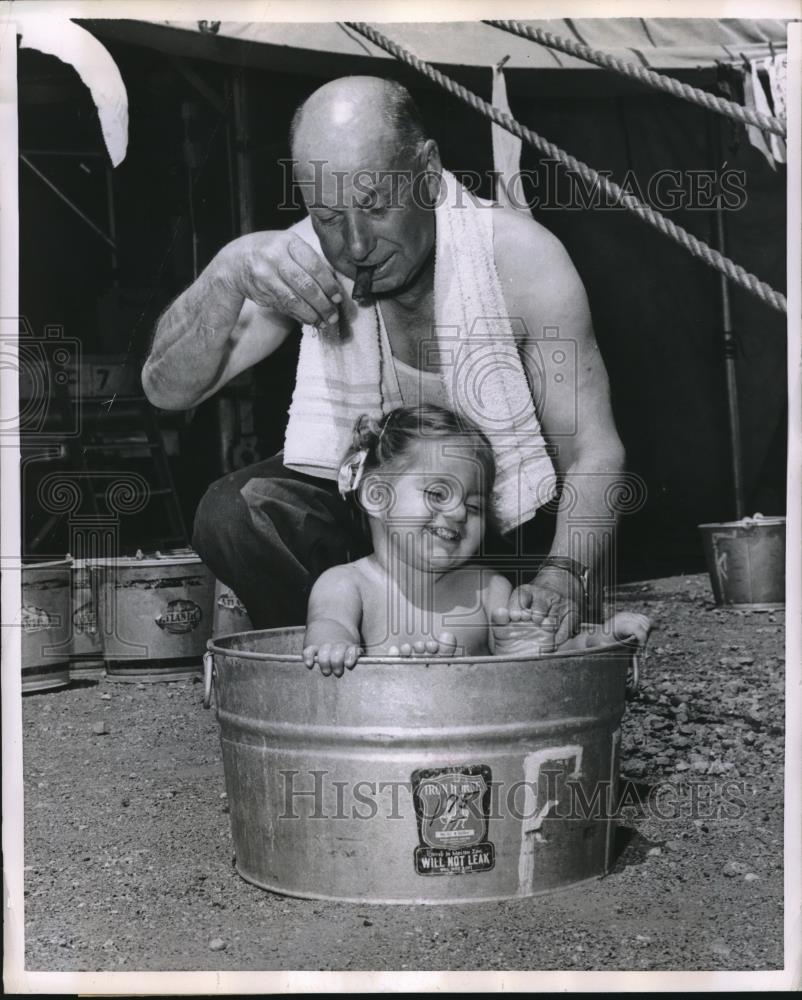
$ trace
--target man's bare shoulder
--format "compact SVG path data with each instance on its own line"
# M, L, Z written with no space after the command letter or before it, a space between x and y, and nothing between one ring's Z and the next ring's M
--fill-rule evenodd
M580 277L568 253L560 240L545 227L527 213L507 207L495 207L494 212L494 247L497 269L510 315L522 316L528 324L535 324L535 329L542 325L561 324L567 316L585 312L587 308L586 294Z

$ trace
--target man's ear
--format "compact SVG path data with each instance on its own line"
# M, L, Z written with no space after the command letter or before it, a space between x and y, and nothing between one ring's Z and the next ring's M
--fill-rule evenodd
M425 181L423 188L428 201L429 205L439 204L442 167L438 145L434 139L427 139L423 143L418 154L418 167L424 173Z

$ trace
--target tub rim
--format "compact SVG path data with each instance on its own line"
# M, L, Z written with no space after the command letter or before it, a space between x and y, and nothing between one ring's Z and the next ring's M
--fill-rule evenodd
M534 657L528 653L509 656L486 655L441 657L437 654L420 654L409 656L359 656L358 665L417 665L446 664L452 665L496 664L526 662L530 663L580 657L584 658L590 655L610 657L614 654L624 652L637 656L640 649L635 636L630 636L603 646L580 650L555 651ZM207 640L206 649L209 654L265 662L303 663L302 654L283 654L221 648L216 643L237 637L296 629L301 632L306 626L287 626L275 629L253 629L214 637Z

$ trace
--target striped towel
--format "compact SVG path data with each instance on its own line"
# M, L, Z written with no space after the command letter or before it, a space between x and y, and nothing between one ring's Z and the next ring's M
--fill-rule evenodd
M447 194L436 207L435 298L435 326L432 344L452 410L479 425L493 445L498 472L493 500L496 521L503 533L532 517L536 510L555 495L555 478L503 298L493 252L493 210L490 204L467 193L451 173L442 171ZM291 469L333 480L350 445L354 422L363 412L377 418L402 404L389 342L375 304L359 306L349 298L353 282L338 273L337 278L347 296L340 310L341 340L324 339L313 327L304 326L294 391L285 438L284 464ZM310 241L317 252L322 253L317 241Z

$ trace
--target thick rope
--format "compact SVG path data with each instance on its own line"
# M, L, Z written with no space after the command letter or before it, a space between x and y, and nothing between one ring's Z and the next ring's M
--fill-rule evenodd
M406 63L497 124L580 176L583 180L599 187L613 202L629 210L707 264L721 272L777 310L787 313L787 302L785 296L643 202L594 170L518 122L511 116L498 109L389 39L370 25L360 22L345 22L347 26L372 41L399 60Z
M573 40L561 38L543 30L515 20L486 20L484 23L605 68L636 80L643 84L704 107L708 110L773 133L785 138L787 134L785 119L767 115L679 81L669 76L621 59Z

